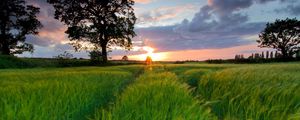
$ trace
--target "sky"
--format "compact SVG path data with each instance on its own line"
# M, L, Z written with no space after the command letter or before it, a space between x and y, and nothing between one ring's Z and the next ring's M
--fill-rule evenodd
M133 48L130 52L118 47L113 48L109 55L113 59L121 59L125 54L132 60L144 60L148 52L143 48L148 47L152 48L154 60L170 61L185 60L227 59L232 58L237 54L243 54L246 56L252 53L265 51L271 49L266 49L258 48L256 42L258 35L265 27L266 23L273 22L277 19L296 18L299 20L300 14L300 0L136 0L134 5L135 13L138 19L134 29L137 35L133 40ZM88 58L87 51L75 52L73 48L69 43L69 39L65 33L66 27L64 24L54 18L54 8L43 0L26 0L28 4L32 4L41 8L38 18L44 26L40 31L38 36L28 35L26 41L34 45L35 49L34 54L24 53L19 56L28 57L46 57L50 58L67 51L73 54L78 58Z

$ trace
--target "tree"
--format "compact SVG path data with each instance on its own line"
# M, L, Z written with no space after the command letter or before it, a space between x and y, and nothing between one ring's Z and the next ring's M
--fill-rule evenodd
M283 58L291 58L296 52L300 50L299 46L300 42L300 20L299 22L296 18L292 19L286 18L288 19L282 20L278 20L278 19L273 23L267 23L266 27L259 35L259 37L260 39L256 41L259 43L259 47L265 47L272 48L276 49L281 52Z
M33 47L32 45L25 42L26 36L26 35L31 34L36 35L34 34L38 34L38 29L42 28L42 24L37 20L36 16L39 12L39 8L35 7L31 5L26 5L25 1L23 0L1 0L0 5L0 54L9 55L16 54L20 54L26 51L33 52Z
M128 55L127 57L126 55L122 57L123 62L124 61L128 61L129 60Z
M266 51L266 59L269 59L269 51Z
M103 55L102 57L102 52L97 50L92 50L94 51L89 52L90 59L92 63L100 63L100 60L101 62Z
M73 54L70 53L66 51L63 52L63 53L56 56L54 56L54 58L59 59L72 59L73 58Z
M137 34L133 31L136 20L133 7L134 1L132 0L46 0L55 7L55 18L65 23L68 27L66 32L71 40L76 42L80 44L75 45L75 50L84 46L79 43L82 42L87 42L93 44L97 48L101 48L103 58L103 62L107 62L107 48L115 45L118 46L125 47L126 49L130 49L132 44L131 39Z

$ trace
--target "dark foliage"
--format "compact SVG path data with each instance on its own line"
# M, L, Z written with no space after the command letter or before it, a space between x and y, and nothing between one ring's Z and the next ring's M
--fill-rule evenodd
M124 61L128 61L129 60L128 55L127 57L126 55L122 57L123 62Z
M242 64L257 63L267 63L282 62L287 62L300 61L300 59L298 58L288 58L290 59L282 58L274 58L270 59L226 59L228 60L220 59L212 59L204 61L207 63L214 64L232 63L238 64Z
M277 20L273 23L269 23L267 24L265 29L260 33L259 37L260 39L256 41L259 43L259 47L265 47L272 48L276 49L281 52L283 58L287 59L288 58L292 58L294 54L295 54L300 50L299 46L300 42L300 20L299 22L296 18L292 19L286 18L288 19L282 20Z
M186 62L184 61L175 61L174 64L184 64Z
M102 57L102 52L97 50L94 50L90 52L89 53L90 60L92 64L100 64L103 59L102 60L103 55Z
M59 56L54 56L54 58L59 59L72 59L73 58L73 54L70 53L66 51L62 52L64 53L57 55Z
M103 62L107 62L107 48L115 45L123 47L130 49L131 45L132 45L131 40L136 34L133 30L136 19L133 8L134 2L133 0L46 0L55 7L55 18L58 19L68 25L68 30L65 32L69 35L68 37L76 44L73 44L76 50L78 50L85 47L81 44L87 42L93 44L97 48L101 48Z
M18 58L14 56L6 55L0 55L0 69L3 68L23 68L32 67L34 66L30 63Z
M4 55L0 55L0 69L11 68L33 68L40 67L38 68L53 67L72 67L87 66L91 66L90 61L86 60L69 59L65 59L47 58L19 58L14 56Z
M77 59L73 58L71 59L67 59L47 58L19 58L14 56L8 55L0 55L0 69L19 68L47 68L66 67L73 67L92 66L106 66L125 65L138 64L142 64L145 62L137 61L112 61L105 63L99 63L99 62L96 64L87 59Z
M9 55L16 54L20 54L26 51L33 52L33 47L32 45L25 42L26 36L26 35L31 34L36 35L34 34L38 34L38 30L42 27L41 23L37 20L36 16L39 12L39 8L35 7L31 5L26 5L25 1L23 0L1 0L0 5L0 54Z

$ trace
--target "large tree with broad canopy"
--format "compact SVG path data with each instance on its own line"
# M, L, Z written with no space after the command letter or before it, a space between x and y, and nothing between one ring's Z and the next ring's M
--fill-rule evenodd
M130 49L132 44L131 39L136 35L134 31L134 26L136 19L133 8L134 2L133 0L46 0L55 7L55 18L58 19L68 25L67 33L69 38L76 43L80 43L74 45L76 50L83 47L82 42L86 43L87 42L92 44L96 48L101 48L103 62L107 62L107 48L111 46L119 46L127 48L125 49Z

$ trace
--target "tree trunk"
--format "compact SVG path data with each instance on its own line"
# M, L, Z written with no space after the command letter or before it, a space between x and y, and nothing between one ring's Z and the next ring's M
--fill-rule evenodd
M10 55L10 52L9 45L5 43L2 45L2 54L5 55Z
M102 51L102 61L105 63L107 63L107 59L108 61L107 56L107 50L106 45L101 45Z
M282 56L282 58L286 59L290 58L289 54L288 54L287 50L283 49L281 50Z
M0 50L0 54L5 55L10 55L9 43L8 42L6 39L6 35L2 34L0 38L1 42L0 45L1 43ZM2 31L2 33L5 33L3 31Z
M3 44L2 42L3 42L2 36L0 34L0 55L4 54L3 53L3 46L2 48Z
M0 50L0 54L5 55L10 55L9 42L7 39L5 21L4 23L3 21L4 25L1 25L1 31L0 38L1 42L0 40L1 44L0 42L1 45L0 48L1 46Z

